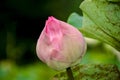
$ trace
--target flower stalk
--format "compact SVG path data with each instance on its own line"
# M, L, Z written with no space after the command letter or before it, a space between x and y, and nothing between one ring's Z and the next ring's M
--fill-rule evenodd
M66 70L68 76L68 80L74 80L73 74L71 68L72 67L68 67Z

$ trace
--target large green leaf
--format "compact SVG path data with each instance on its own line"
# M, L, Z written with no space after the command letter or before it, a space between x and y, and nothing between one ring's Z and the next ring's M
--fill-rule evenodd
M81 3L80 7L82 10L84 15L83 18L83 24L81 30L85 36L98 39L102 41L103 42L107 43L115 48L119 51L120 51L120 7L118 3L112 3L105 0L84 0L82 4Z
M100 28L93 22L92 22L86 14L84 14L83 21L83 25L82 26L84 27L80 28L80 30L85 36L97 39L110 45L119 50L120 48L120 46L119 41L118 41L114 38L105 33L105 31L104 31Z

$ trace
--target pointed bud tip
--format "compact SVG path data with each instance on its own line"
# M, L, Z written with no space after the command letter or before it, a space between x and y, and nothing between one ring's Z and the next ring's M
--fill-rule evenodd
M51 16L47 18L49 19L45 22L49 22L57 20L55 17Z

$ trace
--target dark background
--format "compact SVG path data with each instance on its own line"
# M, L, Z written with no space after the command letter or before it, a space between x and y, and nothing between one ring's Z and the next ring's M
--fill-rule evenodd
M76 12L82 15L81 11L79 8L79 6L82 0L0 0L0 61L5 60L11 60L18 64L19 65L25 65L29 63L33 63L39 60L37 59L35 48L36 50L36 43L39 36L45 24L46 19L47 21L48 16L53 16L63 21L67 21L67 19L72 12Z

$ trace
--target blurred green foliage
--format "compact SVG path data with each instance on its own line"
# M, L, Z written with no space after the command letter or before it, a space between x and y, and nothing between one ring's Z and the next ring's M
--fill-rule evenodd
M0 80L49 80L51 77L52 76L55 74L55 71L54 71L42 63L38 63L30 64L26 66L19 66L15 65L12 61L2 61L1 63L0 61L1 66L0 67Z

